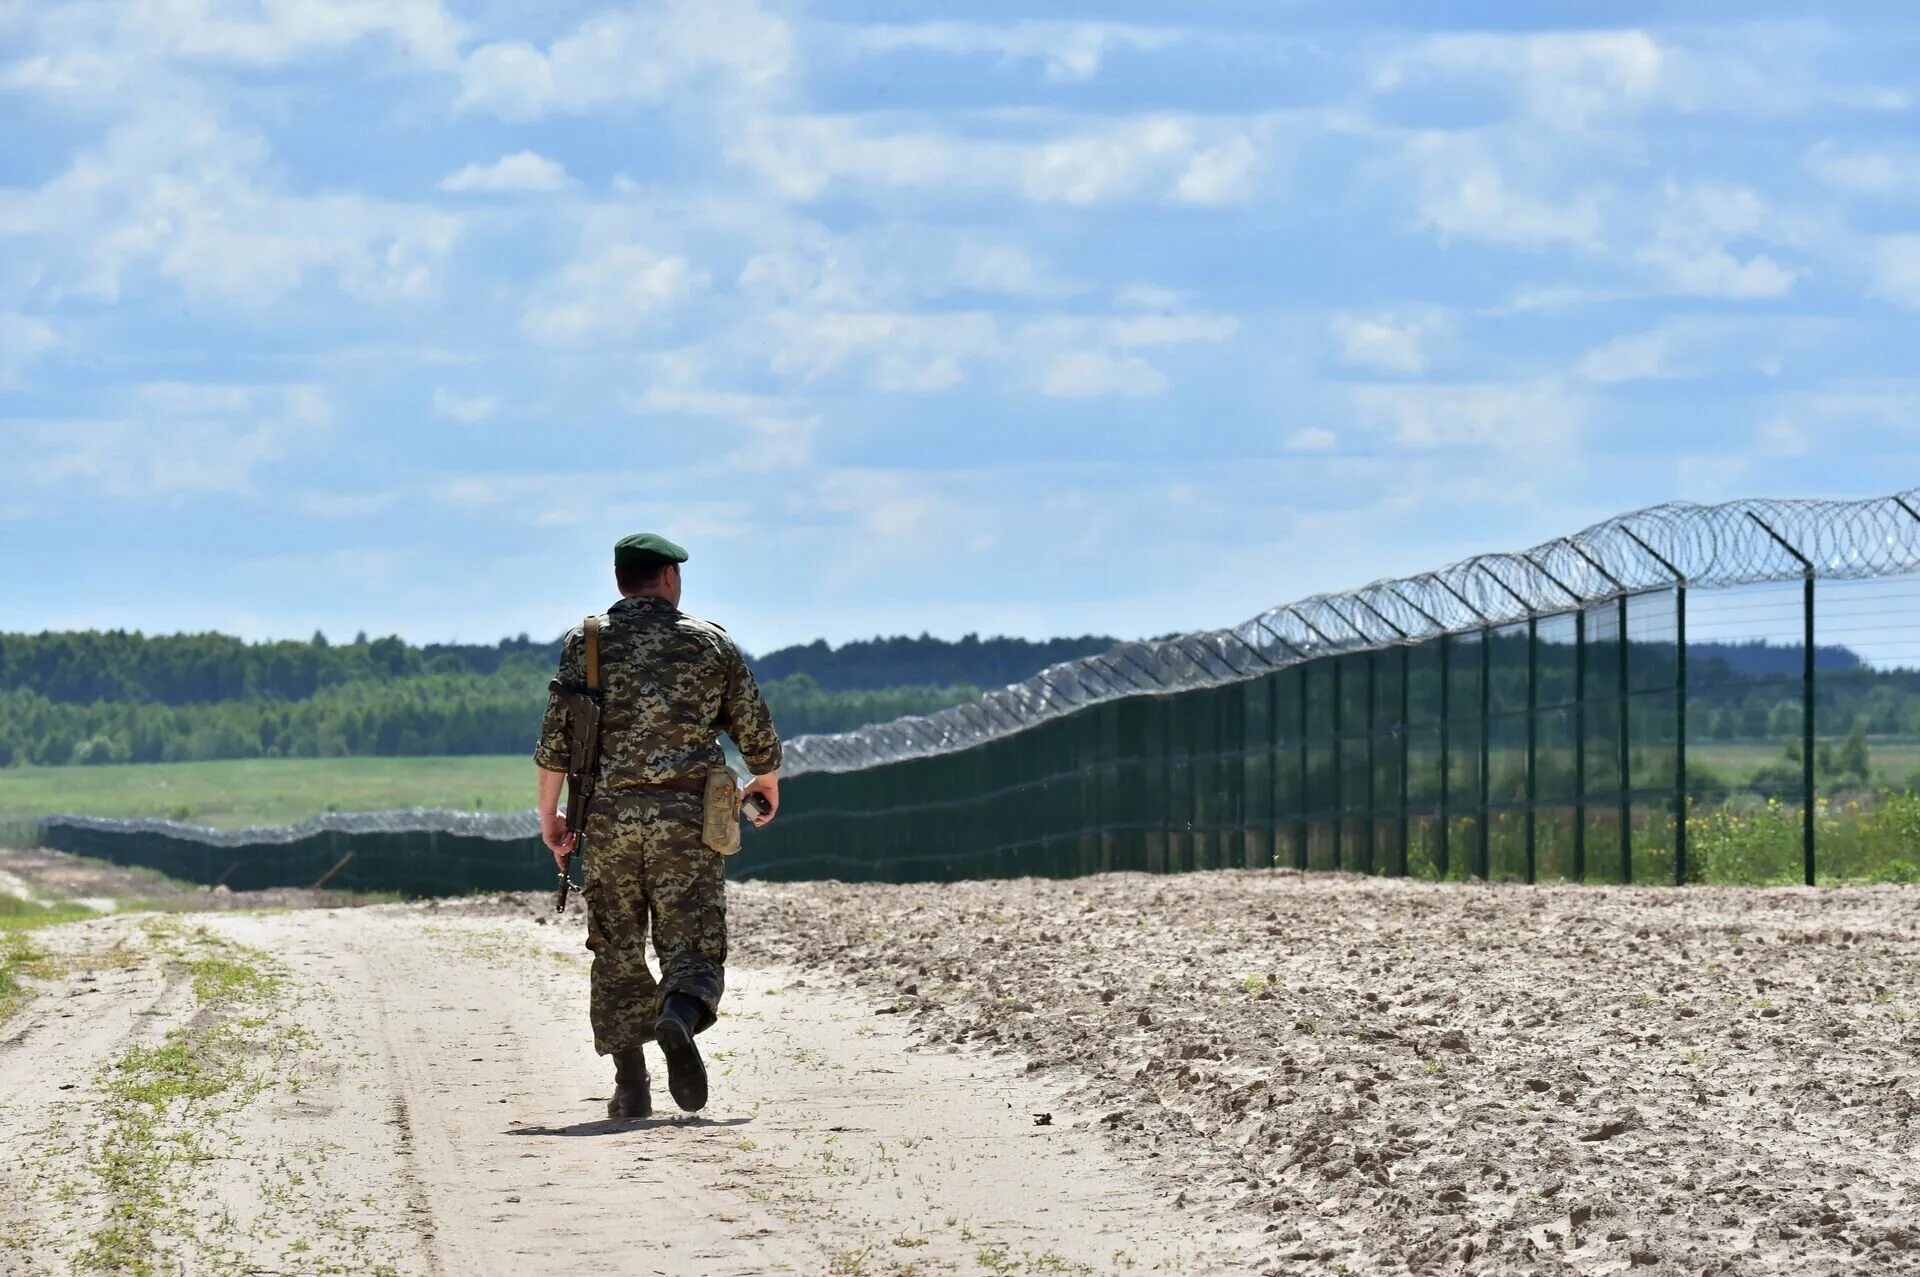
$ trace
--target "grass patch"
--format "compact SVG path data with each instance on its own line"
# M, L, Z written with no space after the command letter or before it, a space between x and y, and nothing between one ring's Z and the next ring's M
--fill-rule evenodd
M259 1007L278 996L282 979L264 966L264 956L223 942L203 929L182 935L156 923L148 935L186 965L198 1011L188 1026L172 1029L158 1045L130 1047L100 1077L105 1113L104 1136L92 1168L110 1203L106 1218L74 1262L80 1271L151 1277L162 1254L155 1243L166 1234L195 1237L190 1211L173 1203L174 1171L191 1167L209 1155L193 1132L219 1113L221 1102L243 1103L267 1083L266 1074L250 1074L246 1066L255 1053L242 1028L259 1026L261 1018L236 1021L234 1012Z
M22 899L9 895L0 895L0 931L18 931L99 917L98 913L82 906L65 904L48 905Z
M98 917L93 911L77 906L60 905L48 906L10 896L0 896L0 1024L4 1024L28 995L21 978L42 973L45 955L32 944L28 933L34 929Z
M418 807L508 812L532 806L532 765L525 756L281 759L62 767L0 767L0 821L23 821L53 813L179 820L219 828L292 823L330 811L353 812Z

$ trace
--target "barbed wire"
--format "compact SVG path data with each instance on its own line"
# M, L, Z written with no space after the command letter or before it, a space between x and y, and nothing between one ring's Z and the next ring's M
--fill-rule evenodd
M1674 587L1723 588L1802 578L1859 580L1920 571L1920 488L1861 501L1749 500L1708 506L1676 502L1624 515L1526 551L1477 556L1421 576L1379 581L1346 593L1321 595L1270 609L1236 626L1159 641L1119 643L1107 653L1051 666L1031 678L966 704L840 734L799 737L787 744L785 775L850 771L971 748L1109 700L1233 684L1327 656L1368 651L1564 614L1629 595ZM495 814L411 809L372 813L331 813L292 825L218 831L172 821L56 816L44 823L124 833L150 833L226 847L292 843L317 834L434 832L501 840L536 838L539 824L531 811Z
M1377 581L1359 589L1275 607L1237 626L1159 641L1121 643L1106 653L1049 667L1025 682L986 694L977 702L839 734L800 737L787 746L786 773L843 772L970 748L1105 701L1236 683L1326 656L1368 651L1571 612L1628 595L1672 587L1723 588L1804 577L1850 581L1920 571L1920 488L1896 495L1859 501L1749 500L1713 505L1673 503L1623 515L1523 552L1480 555L1417 577Z

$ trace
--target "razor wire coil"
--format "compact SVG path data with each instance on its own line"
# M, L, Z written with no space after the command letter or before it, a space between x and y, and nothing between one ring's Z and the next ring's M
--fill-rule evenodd
M1629 595L1681 585L1693 588L1725 588L1802 578L1857 580L1920 571L1920 488L1895 495L1850 502L1823 500L1743 500L1714 505L1672 503L1626 514L1524 551L1477 555L1436 571L1274 607L1238 625L1159 641L1120 643L1107 653L1059 664L970 704L838 734L799 737L787 745L785 774L852 771L970 748L1106 701L1231 684L1328 656L1362 652L1569 613Z

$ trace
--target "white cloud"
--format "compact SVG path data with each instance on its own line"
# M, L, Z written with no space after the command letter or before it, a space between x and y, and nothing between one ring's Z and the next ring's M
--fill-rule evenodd
M1264 155L1250 138L1241 133L1196 155L1174 186L1173 198L1179 202L1209 207L1245 202L1252 194L1252 178Z
M438 0L166 0L156 3L104 4L91 0L57 4L37 0L31 10L29 46L38 50L0 70L0 83L15 88L94 99L112 97L130 84L147 81L156 61L166 60L188 69L197 64L223 64L268 69L337 56L370 41L384 41L420 66L441 67L452 64L464 31Z
M1020 156L1023 186L1029 197L1045 203L1092 204L1106 202L1157 184L1164 191L1167 169L1179 169L1182 181L1197 145L1190 124L1176 117L1160 116L1127 121L1102 132L1062 138L1044 143Z
M438 189L451 192L557 191L571 185L571 180L560 163L529 150L523 150L503 157L489 165L469 164L438 182Z
M71 294L114 302L129 271L148 268L188 293L250 305L267 304L317 278L362 299L401 300L419 299L433 292L436 272L458 236L460 221L443 213L352 195L294 195L275 188L270 153L258 136L229 132L208 114L190 106L171 104L151 107L138 122L112 127L96 148L78 153L66 169L38 188L0 190L0 241L19 238L38 259L39 284L54 301Z
M1039 203L1093 205L1134 199L1220 206L1249 198L1252 173L1264 155L1259 124L1247 120L1158 114L1117 119L1103 125L1031 139L980 138L929 129L883 131L868 117L828 116L761 117L750 124L733 146L732 156L795 200L815 200L840 183L1013 193Z
M1323 428L1306 428L1294 432L1288 436L1285 445L1287 451L1298 453L1321 453L1334 451L1338 445L1338 436L1334 431Z
M965 380L973 364L998 352L999 330L993 315L976 311L925 313L887 312L820 312L784 311L772 316L772 372L814 383L851 367L862 369L873 388L895 393L933 393L953 388Z
M1762 425L1757 432L1754 442L1754 451L1761 456L1774 457L1796 457L1808 455L1812 450L1812 442L1807 432L1800 424L1784 419L1775 419Z
M1046 265L1025 249L1010 244L967 244L956 251L952 268L952 282L959 287L970 291L1014 297L1052 297L1079 291L1078 286L1055 275Z
M1534 119L1560 127L1580 127L1601 116L1634 109L1654 100L1667 59L1659 43L1644 31L1628 30L1512 35L1440 35L1422 39L1388 57L1374 74L1372 87L1381 93L1429 80L1497 79L1511 84L1525 112Z
M1425 372L1430 364L1435 344L1451 337L1455 324L1450 314L1436 310L1366 315L1342 314L1334 317L1330 329L1339 346L1341 359L1349 365L1387 374L1416 375Z
M1418 223L1446 237L1486 241L1509 247L1537 249L1555 245L1599 248L1604 224L1605 193L1596 186L1559 194L1521 188L1509 174L1510 169L1540 170L1548 164L1534 156L1496 158L1491 141L1475 135L1430 133L1413 136L1406 144L1405 159L1412 170L1417 192ZM1545 177L1530 171L1531 185L1546 185Z
M1093 350L1067 352L1054 356L1048 363L1042 375L1040 386L1043 393L1051 397L1072 398L1110 397L1143 398L1161 394L1168 385L1165 375L1139 357Z
M441 417L467 424L477 424L491 419L497 415L500 406L497 397L482 395L465 395L443 387L435 388L432 398L432 410Z
M1871 252L1874 271L1873 291L1878 296L1907 307L1920 308L1920 235L1893 235L1881 237L1873 244Z
M1677 316L1644 331L1622 335L1589 350L1578 363L1578 374L1585 380L1602 383L1700 377L1723 373L1777 377L1795 362L1811 368L1827 363L1833 346L1850 335L1849 326L1824 318L1800 316L1758 317L1714 316Z
M1794 289L1801 271L1782 265L1772 253L1744 247L1751 244L1766 244L1778 250L1793 250L1819 243L1827 233L1817 217L1779 208L1748 187L1727 184L1669 182L1662 188L1660 205L1654 216L1653 239L1636 253L1638 260L1652 268L1664 291L1693 296L1751 299L1785 296Z
M1767 253L1755 253L1743 259L1721 245L1686 246L1670 242L1652 245L1640 251L1639 260L1655 268L1670 291L1693 296L1750 299L1786 296L1793 290L1799 274L1782 266Z
M1142 316L1128 316L1101 322L1097 327L1113 345L1124 348L1133 348L1194 343L1218 343L1231 339L1239 330L1238 320L1228 315L1195 312Z
M1803 158L1806 168L1818 181L1843 194L1861 197L1884 199L1920 196L1920 149L1902 147L1845 149L1827 140L1810 148Z
M638 415L671 414L730 422L746 428L747 437L728 465L758 471L793 470L810 463L820 418L795 412L786 400L771 396L684 385L654 384L640 395L624 397L623 406Z
M872 276L865 263L837 247L812 247L807 251L772 251L756 254L745 263L736 281L741 291L785 304L805 304L830 309L853 309L877 305L881 292L891 292Z
M697 83L715 81L752 91L766 91L782 79L791 59L792 36L786 23L753 0L659 0L602 11L544 50L523 42L496 42L473 49L464 62L458 107L511 120L534 120L553 113L582 114L609 106L660 102Z
M1674 375L1669 366L1669 341L1667 332L1657 330L1617 338L1589 351L1578 363L1578 375L1589 381L1609 383L1660 378Z
M44 320L29 315L0 311L0 392L17 386L25 372L44 355L60 346L61 340L58 330Z
M1155 310L1173 310L1189 305L1191 295L1185 291L1146 284L1136 283L1123 286L1117 290L1114 296L1114 305L1128 309Z
M1359 423L1385 433L1397 445L1417 449L1481 447L1503 451L1534 450L1543 455L1569 447L1583 428L1588 405L1555 381L1528 382L1359 386L1352 389L1352 400Z
M312 385L267 386L161 383L135 389L125 414L106 419L14 423L10 428L10 472L30 491L132 501L174 501L215 496L261 496L260 472L321 441L333 418L326 392Z
M1660 30L1616 29L1515 34L1443 34L1419 37L1390 50L1376 65L1371 86L1378 95L1433 85L1504 90L1511 96L1515 120L1529 127L1596 133L1654 111L1746 117L1780 117L1827 109L1850 111L1903 111L1912 104L1906 89L1851 82L1834 68L1869 64L1869 59L1848 59L1836 27L1818 19L1803 22L1754 21L1664 25Z
M1187 37L1188 33L1179 30L1094 22L1050 22L1026 21L1004 26L959 22L932 22L909 25L874 25L852 29L853 44L864 51L882 53L904 50L924 50L960 56L990 54L1006 60L1037 60L1043 62L1046 79L1061 82L1080 82L1097 75L1107 55L1116 50L1149 51L1165 48Z
M706 287L709 280L682 256L662 255L639 243L614 243L582 256L536 287L522 315L521 330L536 343L557 346L579 346L628 339Z
M134 20L181 58L226 61L262 66L277 65L317 53L334 53L370 37L385 37L420 59L441 64L449 59L460 37L460 25L445 12L439 0L175 0L171 3L133 6Z

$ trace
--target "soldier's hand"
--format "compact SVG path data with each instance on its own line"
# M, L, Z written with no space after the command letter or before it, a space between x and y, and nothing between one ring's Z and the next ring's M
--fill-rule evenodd
M746 795L759 794L767 803L767 810L762 814L750 816L752 823L757 827L763 826L772 821L779 808L779 773L777 771L754 777L742 790L743 801Z
M557 866L564 872L566 859L573 851L577 843L577 834L569 829L565 817L557 812L543 812L541 816L541 838L554 857Z

